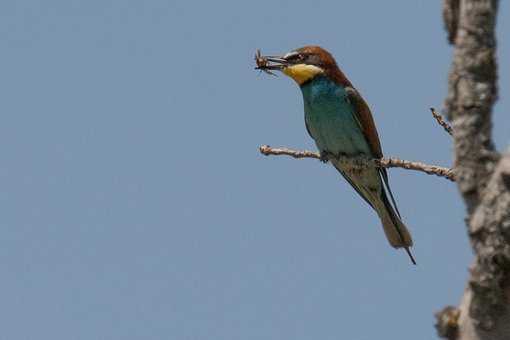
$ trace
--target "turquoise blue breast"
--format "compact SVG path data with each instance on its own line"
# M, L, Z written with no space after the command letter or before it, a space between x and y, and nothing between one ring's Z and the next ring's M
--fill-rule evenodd
M304 102L305 120L307 127L319 150L336 154L357 155L362 154L367 155L371 155L369 146L354 115L355 108L348 99L347 94L343 87L338 85L324 76L318 76L311 81L301 86Z

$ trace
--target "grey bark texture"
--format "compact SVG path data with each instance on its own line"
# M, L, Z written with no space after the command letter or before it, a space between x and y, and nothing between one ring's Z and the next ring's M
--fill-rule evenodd
M510 340L510 150L501 155L495 149L492 139L492 109L497 97L497 72L495 27L499 0L444 0L443 16L450 43L454 45L454 54L449 79L449 87L444 110L453 127L455 157L454 164L458 187L467 209L466 221L468 233L475 257L470 269L470 276L459 307L447 307L436 314L437 322L436 326L439 336L447 339L470 340Z

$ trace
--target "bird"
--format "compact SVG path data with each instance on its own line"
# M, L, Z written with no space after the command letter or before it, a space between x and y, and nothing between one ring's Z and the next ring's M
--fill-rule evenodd
M322 162L330 162L379 217L386 237L390 245L395 248L404 248L413 264L417 264L410 250L413 245L411 234L402 219L389 184L388 174L386 169L370 165L362 166L354 166L348 162L340 161L341 157L380 159L383 155L379 136L369 106L350 81L340 69L332 55L322 47L310 45L293 50L281 56L261 56L258 50L256 56L257 68L271 74L275 71L279 71L293 79L300 88L303 96L305 125L308 132L319 150Z

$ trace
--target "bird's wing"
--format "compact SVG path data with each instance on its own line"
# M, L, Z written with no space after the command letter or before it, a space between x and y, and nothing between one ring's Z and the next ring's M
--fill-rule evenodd
M312 134L307 122L306 123L306 118L305 120L305 126L308 133L311 138L315 140L314 136Z
M348 86L345 88L349 100L353 106L356 120L358 122L359 126L365 137L374 156L381 159L383 156L382 150L379 138L373 118L370 109L365 101L355 88ZM389 181L386 169L380 167L379 171L385 186L389 194L394 207L400 218L400 214L391 190L389 186Z
M371 150L376 157L381 158L383 156L379 138L373 118L369 108L365 101L358 92L357 90L352 87L345 87L349 101L350 101L354 108L355 117L367 141Z

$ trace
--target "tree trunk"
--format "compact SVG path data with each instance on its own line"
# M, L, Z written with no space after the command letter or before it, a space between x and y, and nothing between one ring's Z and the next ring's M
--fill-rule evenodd
M449 79L449 89L445 104L445 114L452 123L454 133L455 159L454 163L458 187L467 208L466 220L468 233L475 256L473 263L470 268L470 276L459 308L447 307L437 314L437 327L439 336L450 339L467 340L510 340L510 150L502 155L495 151L492 139L492 109L497 97L497 72L495 27L498 8L498 0L444 0L443 16L449 40L454 46L454 54Z

